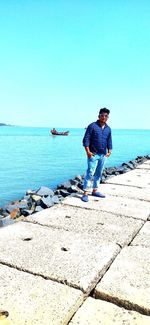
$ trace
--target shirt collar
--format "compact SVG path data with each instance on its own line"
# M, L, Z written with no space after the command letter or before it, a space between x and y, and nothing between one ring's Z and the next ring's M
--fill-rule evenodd
M99 123L99 120L97 120L96 123L99 127L101 127ZM104 128L108 127L107 123L106 122Z

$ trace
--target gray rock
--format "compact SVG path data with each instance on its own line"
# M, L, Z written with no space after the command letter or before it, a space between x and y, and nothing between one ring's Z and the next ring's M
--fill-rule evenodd
M60 189L60 194L64 197L68 196L70 193L68 193L68 191L64 189Z
M107 177L103 176L102 175L100 183L105 183L106 179L106 178Z
M52 201L54 204L58 204L60 201L57 195L55 195L52 197Z
M80 190L79 189L77 186L73 185L72 185L68 188L68 192L71 193L76 193Z
M44 209L40 206L36 206L34 213L35 212L40 212Z
M71 186L71 182L69 181L66 182L57 186L58 189L64 189L68 190Z
M34 201L36 205L40 205L41 200L41 196L37 195L32 195L31 197L33 201Z
M122 166L120 166L116 168L116 171L120 173L120 174L124 173L124 169L126 169Z
M112 175L116 172L116 168L114 167L110 167L108 168L107 168L105 172L106 172L107 175Z
M45 198L42 198L41 201L41 207L44 208L48 208L54 205L54 202L53 202L51 197L49 196Z
M44 197L42 196L46 197L44 196L50 196L51 198L54 194L54 193L50 188L43 186L41 187L40 188L36 193L38 195Z
M33 210L25 209L21 211L22 215L25 216L31 215L34 211L35 210L31 209Z
M7 217L0 219L0 227L3 227L14 223L13 219L10 218L10 216L7 216Z
M132 164L128 162L127 163L123 163L122 166L125 166L130 169L134 169L134 168L133 164Z
M71 185L75 185L78 186L78 181L74 179L71 179L70 181Z
M75 178L75 180L79 181L77 182L82 182L83 181L83 177L81 175L77 175Z
M60 190L58 189L54 191L54 195L60 195Z
M30 189L26 191L26 195L28 195L26 196L36 194L36 190L32 190Z
M28 203L27 200L23 200L15 204L10 204L7 206L5 208L8 213L11 213L13 210L18 209L22 209L20 210L25 209L28 207Z

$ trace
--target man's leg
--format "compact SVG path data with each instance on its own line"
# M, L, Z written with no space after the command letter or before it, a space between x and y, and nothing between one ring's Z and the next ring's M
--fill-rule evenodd
M96 197L96 191L97 193L97 197L98 195L98 193L99 193L99 197L105 197L104 195L97 192L98 189L102 175L103 170L107 159L105 155L100 155L99 158L98 162L94 175L93 190L93 195L95 194Z
M96 156L94 156L92 157L87 159L88 166L84 180L83 188L84 192L83 197L82 195L82 200L86 202L88 201L88 191L91 186L92 179L96 169L98 161Z

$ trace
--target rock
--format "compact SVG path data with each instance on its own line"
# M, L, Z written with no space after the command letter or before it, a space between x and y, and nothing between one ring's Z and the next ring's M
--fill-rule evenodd
M58 189L54 191L54 195L60 195L60 190Z
M35 212L39 212L43 210L44 209L40 206L36 206L35 211Z
M44 186L40 187L40 189L35 193L38 195L44 197L48 196L52 197L54 194L54 193L50 188Z
M78 188L82 190L83 190L83 183L78 183Z
M51 197L49 196L45 198L42 198L41 201L41 207L46 208L48 208L54 205L54 202L53 202Z
M81 175L77 175L75 178L75 180L79 181L77 182L82 182L83 181L83 177Z
M4 218L5 217L9 216L9 213L4 210L3 211L1 214Z
M72 185L68 188L68 192L71 193L76 193L80 190L79 189L77 186L73 185Z
M102 175L105 177L107 174L106 169L104 169Z
M57 195L55 195L52 197L52 201L55 205L56 204L60 203L60 201Z
M133 164L133 165L135 169L137 165L137 161L135 160L130 160L129 163Z
M11 219L15 219L19 217L20 217L21 213L20 209L19 208L15 208L12 212L11 210L10 217Z
M115 174L116 170L116 167L109 167L108 169L107 167L105 171L107 175L111 175Z
M31 196L32 200L37 204L35 205L40 205L41 200L41 196L37 195L33 195Z
M0 227L6 226L14 223L14 222L10 217L10 215L4 218L0 219Z
M66 192L68 191L64 189L60 189L60 194L64 197L68 196L70 193Z
M79 186L78 185L78 181L74 179L71 179L70 181L71 185Z
M35 210L36 209L32 210L26 209L21 211L22 215L26 217L27 216L32 214Z
M128 162L126 163L122 163L122 166L124 166L130 169L134 169L133 164L132 164Z
M100 183L105 183L106 181L106 177L102 175Z
M124 172L124 167L122 166L118 166L116 169L116 170L119 174L123 174Z
M27 195L32 195L36 194L36 190L32 190L30 189L26 191L26 195L29 196Z
M57 189L64 189L68 190L71 186L71 182L69 181L66 182L57 186Z
M7 206L5 208L8 213L11 213L13 210L18 209L26 209L28 206L28 202L25 200L21 200L23 201L18 202L20 201L16 201L14 204L10 204Z

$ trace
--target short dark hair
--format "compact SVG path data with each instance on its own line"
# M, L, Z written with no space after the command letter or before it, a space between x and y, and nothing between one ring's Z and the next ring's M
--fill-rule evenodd
M106 113L109 115L110 111L109 109L105 108L101 108L99 112L99 114Z

